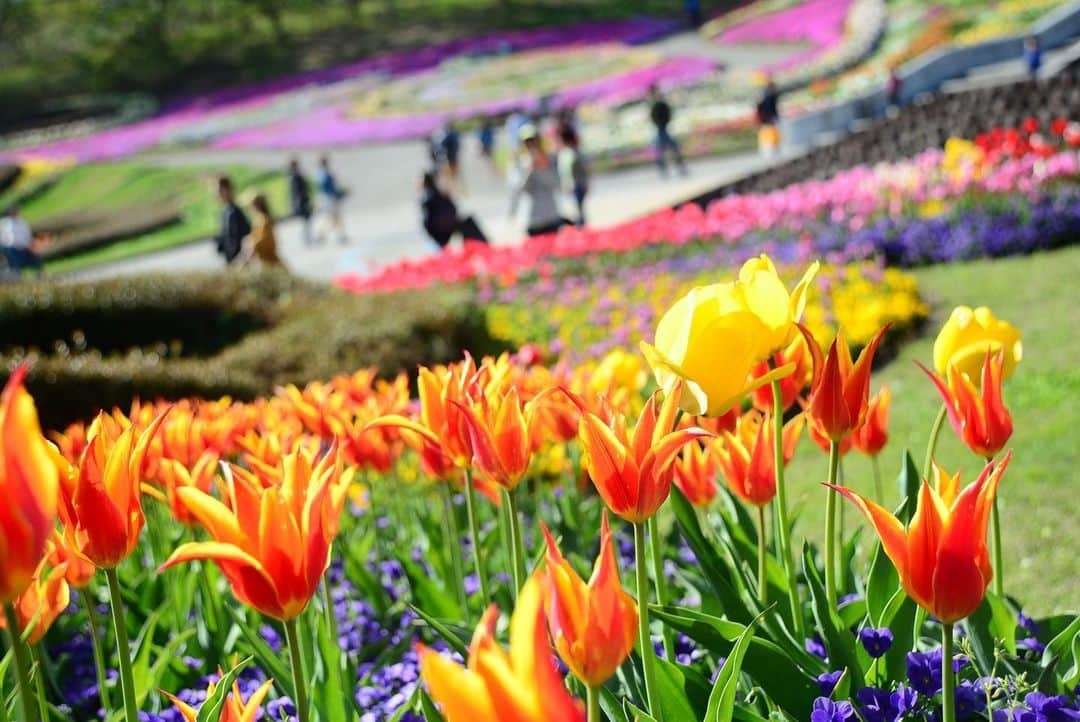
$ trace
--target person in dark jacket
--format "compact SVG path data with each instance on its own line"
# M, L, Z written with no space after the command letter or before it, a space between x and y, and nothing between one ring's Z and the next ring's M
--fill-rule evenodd
M1036 79L1042 64L1042 52L1039 39L1035 36L1028 36L1024 42L1023 57L1030 78Z
M311 222L313 209L308 179L302 174L297 158L292 158L289 164L289 191L292 214L302 221L303 240L306 245L311 245L313 241Z
M216 239L217 252L223 256L227 264L231 264L239 255L243 247L243 240L251 231L251 225L246 216L236 203L234 196L234 189L231 179L227 176L220 176L217 181L217 194L222 206L220 218L220 232Z
M771 78L767 83L761 98L756 107L758 121L761 126L775 126L779 119L779 92L775 83Z
M455 234L459 234L465 239L487 243L487 239L472 216L460 217L457 207L451 198L438 187L435 172L424 172L422 179L421 209L423 225L427 233L441 249L446 247Z
M667 155L669 151L672 155L683 176L687 174L686 166L678 143L670 133L668 129L673 113L670 105L660 92L658 87L654 85L650 89L649 93L650 103L650 118L656 130L656 161L662 177L667 175Z

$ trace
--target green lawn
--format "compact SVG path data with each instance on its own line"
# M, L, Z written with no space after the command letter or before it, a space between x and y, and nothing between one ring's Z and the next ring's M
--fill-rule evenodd
M882 457L891 505L899 500L894 482L903 449L910 448L920 468L939 397L913 360L932 366L932 343L939 328L955 305L986 305L1023 331L1024 357L1014 376L1006 383L1005 398L1013 416L1015 430L1010 445L1015 455L998 491L1003 522L1006 591L1020 600L1029 612L1039 614L1080 609L1080 547L1077 542L1077 468L1080 463L1080 363L1080 310L1076 285L1080 264L1080 246L1064 250L1019 258L937 266L917 271L921 290L934 311L923 336L903 346L898 357L874 375L872 390L885 383L894 391L889 441ZM823 525L824 493L815 483L825 478L827 458L805 438L789 472L791 496L802 514L797 539L804 531L817 538ZM972 480L982 464L962 446L947 423L940 438L938 458L948 470L962 469L964 482ZM867 459L852 452L843 462L848 485L872 495L872 467ZM852 509L845 509L848 528L858 522Z
M269 194L271 208L280 215L287 211L287 186L283 174L242 166L189 166L177 167L153 166L135 161L79 165L64 172L57 182L40 193L31 193L22 203L23 213L32 224L36 221L89 208L119 209L175 201L182 210L182 221L153 231L47 262L46 270L51 273L70 272L94 265L211 237L217 230L218 207L213 192L212 179L223 172L233 177L242 197L259 189ZM0 195L0 208L5 207L28 189L23 187Z

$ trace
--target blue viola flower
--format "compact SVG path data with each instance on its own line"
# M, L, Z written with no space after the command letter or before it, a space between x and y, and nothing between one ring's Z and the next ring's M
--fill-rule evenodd
M805 639L805 649L812 654L826 661L828 657L824 642L820 636L815 635L814 637Z
M1072 722L1080 719L1080 711L1070 708L1068 697L1063 695L1057 696L1049 696L1039 692L1031 692L1024 697L1025 704L1031 710L1032 716L1030 722Z
M859 633L859 639L864 648L871 657L877 659L887 653L892 646L894 638L890 629L886 627L878 628L865 627Z
M843 675L843 671L833 671L824 673L818 676L816 680L821 691L822 696L831 697L840 679Z
M920 694L932 696L940 692L942 687L941 650L937 649L930 652L909 652L906 657L906 674L911 687Z
M986 696L972 683L966 680L957 684L954 697L957 720L966 720L971 719L986 707Z
M842 701L838 702L824 697L818 697L814 702L809 722L857 722L856 711L850 702Z

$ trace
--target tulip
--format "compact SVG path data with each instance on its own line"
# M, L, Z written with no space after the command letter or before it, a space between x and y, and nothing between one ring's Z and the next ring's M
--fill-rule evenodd
M940 376L947 377L949 367L954 367L972 379L978 379L987 351L1003 351L1002 379L1009 379L1021 359L1023 350L1019 331L1008 322L997 319L988 307L979 307L974 310L966 306L957 306L936 337L933 350L934 366Z
M600 550L587 585L561 554L547 526L540 522L547 544L544 584L546 616L557 653L573 674L589 688L597 688L604 685L628 656L636 641L638 616L635 601L622 589L606 509L602 517Z
M933 382L944 402L949 421L957 435L974 453L985 459L990 459L1003 448L1011 436L1013 429L1011 416L1003 401L1002 394L1002 384L1004 377L1005 353L1001 350L994 352L988 350L985 354L980 376L981 384L977 387L970 377L956 366L950 366L947 371L947 381L941 379L920 364L920 366Z
M690 414L715 416L724 413L749 393L793 372L795 364L787 364L755 378L750 375L755 366L792 341L805 305L807 288L819 266L813 263L790 294L780 280L770 259L763 255L745 262L736 281L694 288L667 311L658 323L654 345L642 343L641 347L661 388L670 396L681 380L680 406Z
M227 696L221 709L218 722L254 722L259 716L263 702L271 690L273 680L266 680L244 703L238 683L234 682L231 694ZM199 711L183 702L170 693L162 692L173 704L185 722L197 722L199 715ZM206 692L207 699L214 694L217 684L210 682Z
M779 380L783 410L787 410L795 403L803 391L812 381L813 361L804 338L799 334L784 348L774 353L770 360L760 362L753 370L753 376L763 376L769 373L770 368L784 367L790 364L795 364L792 373ZM761 386L754 391L751 398L754 406L762 412L772 413L774 403L772 391L768 386Z
M762 507L772 501L776 493L773 427L770 416L764 416L752 410L740 418L735 432L724 432L723 445L718 448L719 467L733 493L751 506ZM804 424L804 417L801 413L788 421L784 426L782 438L783 458L785 465L791 460Z
M178 490L187 487L193 487L209 493L213 485L219 462L217 452L205 451L196 461L190 470L180 461L166 458L161 460L158 467L158 476L160 484L164 489L164 493L155 486L144 486L144 492L167 504L175 519L185 526L192 526L197 522L179 498Z
M70 589L65 577L65 566L51 567L44 559L35 572L30 584L15 601L14 606L18 626L17 634L26 634L25 643L32 646L40 641L55 621L67 608L70 602ZM5 619L0 619L0 628L8 629Z
M862 426L856 430L851 437L852 445L859 452L871 457L877 457L882 451L888 440L887 430L891 400L891 393L888 387L882 386L877 393L869 401L866 417Z
M502 648L495 639L495 626L499 612L493 605L485 613L473 636L466 667L421 644L417 644L421 677L431 696L440 706L447 722L545 722L552 720L584 722L585 717L581 705L568 692L554 662L544 617L542 582L534 575L522 588L510 621L510 651Z
M57 510L58 472L53 453L42 435L34 402L23 386L28 367L21 366L11 375L0 397L0 494L4 500L0 507L0 547L3 551L3 560L0 566L0 605L7 605L22 593L30 583L46 550L46 544L53 532Z
M689 444L683 448L673 464L674 482L690 503L697 508L706 508L711 504L717 493L716 478L719 466L715 450L711 443Z

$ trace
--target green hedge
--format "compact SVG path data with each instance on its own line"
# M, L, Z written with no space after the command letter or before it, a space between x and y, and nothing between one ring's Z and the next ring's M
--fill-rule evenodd
M466 348L476 353L495 352L501 349L487 334L485 318L469 287L459 287L397 294L353 295L270 271L258 273L229 273L134 277L84 284L14 284L0 287L0 367L7 373L28 356L34 359L28 382L46 426L55 429L73 420L91 416L98 408L125 407L134 399L232 396L245 400L271 392L276 385L322 379L365 366L377 366L386 377L423 364L458 359Z

